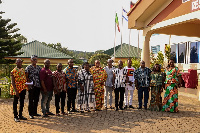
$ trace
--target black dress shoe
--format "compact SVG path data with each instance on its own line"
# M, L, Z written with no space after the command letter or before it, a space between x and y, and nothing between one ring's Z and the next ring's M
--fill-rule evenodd
M32 116L42 116L39 114L35 114Z
M118 108L115 108L115 111L118 111Z
M94 111L103 111L101 109L97 109Z
M46 114L42 115L43 119L44 118L50 117Z
M60 116L60 114L58 113L54 114L57 116Z
M68 113L64 112L63 111L62 115L68 115Z
M19 118L14 118L15 123L16 122L20 122Z
M142 109L142 107L138 107L137 109Z
M75 109L72 109L71 112L79 112Z
M114 109L114 107L110 106L110 109Z
M144 107L145 110L147 110L147 107Z
M84 111L82 110L79 112L84 113Z
M69 114L72 114L71 111L66 112Z
M30 120L31 119L34 119L34 116L33 115L29 115Z
M23 116L19 116L19 119L22 120L26 120L28 119Z
M122 107L120 107L120 110L124 110L124 108Z
M50 115L56 115L52 113L52 112L48 112L45 114Z
M128 107L133 109L135 108L131 105Z
M127 109L128 107L129 106L125 105L124 109Z

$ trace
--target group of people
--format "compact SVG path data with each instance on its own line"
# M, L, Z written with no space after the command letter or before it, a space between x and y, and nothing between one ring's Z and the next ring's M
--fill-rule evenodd
M131 59L127 59L127 66L123 68L123 63L120 59L118 62L118 67L116 68L112 65L113 61L108 59L106 67L102 68L99 60L95 60L95 65L91 67L88 62L84 63L82 69L78 71L73 65L74 64L72 59L68 60L68 66L63 70L61 62L57 64L57 70L53 72L49 69L50 65L50 60L48 59L44 60L44 69L37 65L37 55L31 55L31 64L24 69L22 67L22 60L18 58L16 61L16 67L11 72L11 78L12 82L11 87L11 94L14 95L13 108L15 122L19 122L21 120L28 120L22 115L24 104L25 94L27 89L29 101L28 108L30 119L34 119L35 116L41 116L37 111L40 93L42 94L41 102L42 117L49 117L49 115L55 115L50 110L50 102L54 93L55 97L56 116L69 114L80 111L82 113L86 111L91 112L90 110L101 111L103 107L107 109L123 110L129 108L135 108L132 104L133 99L133 95L135 88L138 90L138 100L139 104L138 109L142 109L142 104L144 109L148 109L147 105L149 97L149 92L151 89L151 98L149 108L150 110L161 111L178 112L178 87L180 87L180 78L179 69L174 64L174 60L170 60L165 72L161 72L161 66L157 63L152 70L145 66L145 62L141 60L140 66L136 71L134 67L133 68ZM115 94L115 109L113 106L112 108L113 90ZM161 95L164 87L165 91L163 103ZM65 112L65 102L67 96L67 112ZM18 100L20 101L19 114L17 109ZM75 105L77 99L77 109ZM144 98L144 104L141 103ZM61 102L61 111L60 108L60 100Z

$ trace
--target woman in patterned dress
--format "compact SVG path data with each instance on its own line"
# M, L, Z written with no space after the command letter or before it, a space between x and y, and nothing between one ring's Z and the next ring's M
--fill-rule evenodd
M101 67L100 66L100 61L98 60L95 61L95 66L93 66L90 70L91 74L93 75L94 89L95 96L96 106L96 111L101 111L102 105L103 107L104 97L104 82L106 81L107 75L106 71Z
M174 62L174 60L172 59L170 59L168 66L165 71L166 75L165 86L165 91L166 89L164 96L162 111L171 112L178 112L178 87L180 87L181 79L178 67L175 67Z
M161 71L161 68L159 64L156 64L154 67L152 72L150 76L151 78L150 87L151 85L151 97L149 109L152 111L161 111L162 107L162 99L161 94L163 90L164 84L164 75Z

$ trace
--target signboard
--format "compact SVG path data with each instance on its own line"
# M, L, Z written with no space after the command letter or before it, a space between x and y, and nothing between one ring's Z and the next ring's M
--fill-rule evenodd
M183 3L190 1L191 0L182 0L182 4Z
M192 11L195 11L200 9L200 0L192 0L192 4L191 2L192 6Z

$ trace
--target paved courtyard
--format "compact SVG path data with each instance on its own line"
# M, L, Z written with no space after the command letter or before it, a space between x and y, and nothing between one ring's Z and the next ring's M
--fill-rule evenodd
M44 133L59 133L63 132L76 133L102 133L106 132L110 133L115 132L128 132L135 133L142 132L155 133L153 132L163 133L167 132L178 133L186 132L191 133L200 133L200 102L196 99L189 97L179 95L179 113L157 112L146 110L129 109L121 111L122 110L116 111L109 109L98 112L82 113L74 113L67 116L52 116L48 118L37 117L34 119L29 119L18 123L14 122L13 118L12 107L12 99L0 99L0 133L5 133L13 132L21 133L19 132L30 133L37 133L35 132ZM28 118L28 100L26 96L24 111L23 115ZM134 107L137 107L137 91L135 91L133 101ZM55 114L54 98L51 102L51 111ZM40 105L38 111L40 114Z

